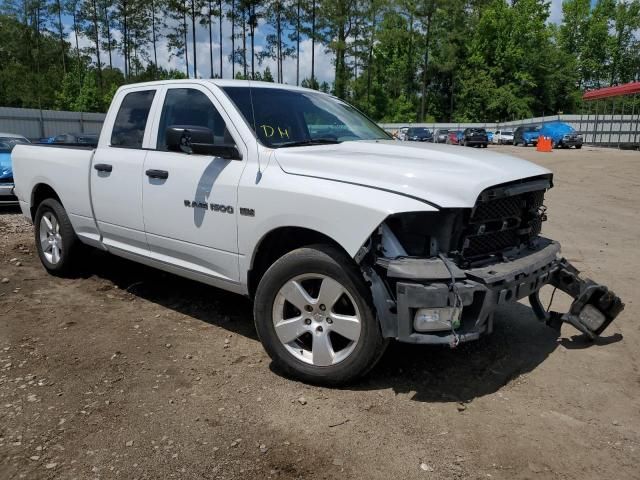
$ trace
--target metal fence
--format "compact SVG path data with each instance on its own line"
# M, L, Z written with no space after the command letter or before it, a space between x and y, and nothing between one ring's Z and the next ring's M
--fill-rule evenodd
M452 130L462 130L469 127L479 127L491 131L502 130L507 128L512 129L522 125L541 124L559 120L570 125L583 135L584 143L595 145L623 148L638 148L640 144L640 115L636 114L625 115L621 114L607 115L594 111L576 115L558 115L532 118L508 122L458 123L385 123L380 125L387 130L393 132L402 127L426 127L430 129L446 128Z
M392 132L402 127L423 126L432 129L440 128L455 129L463 129L469 127L481 127L491 131L508 128L513 129L521 125L540 124L552 121L561 121L569 124L583 134L584 142L588 144L626 148L638 148L640 144L640 114L632 111L630 115L621 114L617 115L599 113L597 109L577 115L558 115L532 118L508 122L456 123L381 123L382 127ZM54 136L65 133L84 133L99 134L106 114L0 107L0 132L20 134L32 139Z
M67 133L99 134L106 114L30 109L0 107L0 133L11 133L20 134L31 139L35 139L54 136Z

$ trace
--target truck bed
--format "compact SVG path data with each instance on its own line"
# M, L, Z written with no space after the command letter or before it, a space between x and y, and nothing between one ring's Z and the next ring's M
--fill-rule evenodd
M94 224L90 198L89 175L95 148L85 146L51 145L17 145L12 152L12 159L15 183L15 193L26 216L33 202L33 196L39 184L47 185L57 193L75 228L79 229L78 233L82 232L84 223Z

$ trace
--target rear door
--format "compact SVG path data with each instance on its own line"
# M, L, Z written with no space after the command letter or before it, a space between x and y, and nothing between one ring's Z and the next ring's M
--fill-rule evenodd
M94 157L90 174L91 194L95 218L103 238L103 243L109 248L147 256L149 252L145 236L142 206L142 182L144 161L147 152L144 148L145 138L148 134L157 88L153 87L141 87L125 91L116 101L120 101L115 116L107 119L103 128L112 134L106 139L102 138Z
M239 181L246 164L245 160L231 160L209 155L189 154L167 150L165 131L171 125L207 127L214 132L214 144L235 144L246 160L248 152L237 131L211 91L199 84L182 84L175 87L168 86L163 91L163 99L157 122L154 126L155 148L149 150L145 161L143 177L143 200L144 220L151 256L158 261L192 272L227 281L237 282L239 278L237 223L237 194ZM165 178L158 178L158 172Z

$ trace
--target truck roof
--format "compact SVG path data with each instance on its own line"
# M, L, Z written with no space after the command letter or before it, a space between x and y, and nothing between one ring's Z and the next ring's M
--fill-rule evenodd
M219 87L248 86L263 88L272 88L312 92L319 92L312 89L280 83L250 80L222 79L178 79L176 80L163 80L128 84L120 87L119 89L137 88L139 87L178 84L199 84L204 85L213 84Z

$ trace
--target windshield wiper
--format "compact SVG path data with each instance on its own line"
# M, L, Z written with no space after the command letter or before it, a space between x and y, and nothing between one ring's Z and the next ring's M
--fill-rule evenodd
M277 146L279 148L314 145L337 144L341 143L341 141L335 139L323 138L319 138L315 139L311 139L299 141L285 143Z

